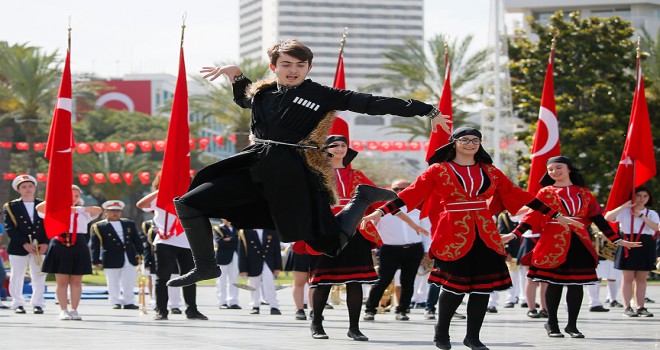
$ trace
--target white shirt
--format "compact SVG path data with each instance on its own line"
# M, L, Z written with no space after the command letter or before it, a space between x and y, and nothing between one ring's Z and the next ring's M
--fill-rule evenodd
M157 197L150 203L150 207L142 210L149 212L153 212L154 214L153 220L156 227L161 232L169 232L173 225L176 219L176 215L171 214L160 208L156 207ZM153 244L155 245L161 243L182 248L190 249L190 246L184 231L181 234L172 236L166 239L161 238L159 234L156 234Z
M23 203L30 218L30 220L33 224L34 222L34 213L35 203L34 201L30 202L23 201Z
M263 229L255 229L256 232L260 243L263 245Z
M117 234L118 235L121 242L124 243L124 237L123 228L121 222L122 221L107 221L110 223Z
M631 208L625 208L616 216L615 221L619 223L620 231L627 234L630 234L631 216ZM648 219L656 223L660 222L660 220L657 212L649 209L647 214L647 209L645 209L641 212L646 215ZM644 223L643 219L638 217L634 217L633 226L633 233L638 234L642 225ZM642 230L642 234L652 235L655 233L648 225L644 225L644 229Z
M418 243L424 243L424 251L428 251L430 244L430 237L420 234L415 231L406 223L394 215L386 215L380 219L376 227L385 245L404 245ZM428 218L419 220L420 211L416 209L413 210L408 213L406 207L404 206L399 209L411 218L413 222L429 231L431 226Z

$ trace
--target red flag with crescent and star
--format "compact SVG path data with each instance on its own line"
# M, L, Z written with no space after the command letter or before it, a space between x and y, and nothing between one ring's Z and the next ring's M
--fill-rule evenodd
M606 210L613 210L631 199L634 189L656 176L656 163L648 107L645 95L645 89L640 59L637 58L637 82L624 149L621 157L607 203Z
M541 188L540 181L547 170L546 163L549 158L559 156L561 152L559 138L558 120L556 112L554 90L553 68L554 62L554 46L550 53L545 78L537 126L533 142L531 154L531 164L529 177L527 191L535 195Z
M165 149L158 195L157 197L156 206L169 214L173 215L172 219L176 220L171 233L178 235L184 232L178 219L174 205L173 199L185 194L190 183L190 145L189 140L190 136L188 118L188 95L183 45L180 49L179 71L172 104L172 108ZM166 228L168 219L166 216Z
M453 129L453 116L452 99L451 84L450 71L451 66L449 58L448 50L445 51L445 79L438 107L438 109L442 115L446 115L450 117L448 121L450 128L449 132L445 132L442 128L437 128L437 132L431 132L429 139L429 144L425 160L428 161L433 155L437 149L447 144Z
M68 48L57 100L47 142L45 157L49 162L45 197L46 203L44 223L46 232L48 238L53 238L70 231L72 199L73 170L72 163L72 152L75 147L72 126L72 86L70 66L70 50ZM72 243L75 243L75 231L71 238Z

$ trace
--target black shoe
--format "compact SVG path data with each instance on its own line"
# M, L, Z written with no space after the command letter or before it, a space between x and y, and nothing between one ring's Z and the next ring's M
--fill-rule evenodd
M318 325L312 324L311 323L310 328L312 334L312 338L317 339L329 339L328 335L325 332L322 325Z
M408 321L409 319L409 318L405 312L401 312L396 314L395 319L398 321Z
M610 310L605 308L601 305L596 306L590 307L589 311L592 312L609 312Z
M33 313L36 314L42 314L44 313L43 309L39 306L34 306L33 309Z
M120 304L117 304L113 305L112 309L121 309L122 306Z
M647 297L645 297L645 303L655 303L655 301Z
M575 328L573 329L566 327L565 330L565 332L569 334L571 338L585 338L585 336Z
M448 340L435 340L434 343L437 348L444 350L450 350L452 346L451 347L451 342Z
M26 314L26 312L23 306L18 306L18 307L14 309L15 314Z
M521 308L528 308L528 303L522 303L521 306ZM535 303L535 308L539 308L541 306L537 303Z
M202 320L208 320L208 317L207 317L199 312L196 308L189 308L185 310L186 317L187 319Z
M563 338L564 336L564 334L560 332L558 326L554 327L554 329L546 322L544 325L544 327L546 331L548 336L552 338Z
M623 304L619 303L618 301L614 300L615 301L611 301L610 304L611 307L623 307Z
M532 310L529 310L526 315L527 315L527 317L534 319L540 318L542 317L539 312L538 313L536 309Z
M349 329L347 333L347 335L350 339L351 338L356 341L367 341L370 339L361 333L359 329Z
M508 302L510 303L506 303L504 306L504 308L513 308L515 304L516 303Z
M9 306L8 306L4 304L0 303L0 309L9 309Z
M182 311L178 308L172 308L171 311L172 314L182 314Z
M375 312L371 311L365 311L363 318L363 320L368 321L374 321L375 317Z
M135 310L140 308L140 307L134 304L128 304L123 306L123 309Z
M219 306L219 309L228 309L228 305L227 304L223 304Z
M624 311L624 316L631 317L638 317L638 316L637 312L632 309L631 307L627 307Z
M304 310L302 309L300 309L296 311L295 315L295 319L298 320L307 320L307 318Z
M463 344L473 350L489 350L489 348L484 345L484 344L479 341L481 340L471 340L467 338L463 339Z
M188 206L179 201L179 198L175 198L174 203L180 222L186 233L186 237L189 242L195 264L194 268L185 274L167 282L167 286L172 287L182 287L190 285L200 281L217 278L221 275L221 271L217 263L213 246L212 228L209 219L200 211L194 208Z
M496 307L490 306L492 307L487 307L487 313L498 313L498 309L497 311Z
M250 314L259 314L260 312L259 308L253 308L250 312Z
M325 304L324 309L334 309L334 308L333 306L329 304Z
M547 318L545 319L549 318L549 315L546 309L541 309L539 312L540 317L543 318Z
M457 312L456 311L452 317L452 319L456 319L463 320L467 318L468 317L464 315Z
M231 304L233 305L229 305L227 308L227 309L231 309L235 310L242 309L238 304Z
M168 320L168 318L167 314L162 313L158 313L154 316L153 320L158 320L156 321L164 320Z
M281 315L281 311L277 308L271 308L270 313L272 315Z

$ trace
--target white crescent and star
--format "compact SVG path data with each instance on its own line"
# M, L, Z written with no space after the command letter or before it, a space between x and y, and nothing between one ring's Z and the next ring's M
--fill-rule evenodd
M536 152L531 156L534 157L539 156L549 152L556 146L559 140L558 122L555 114L551 111L545 107L541 106L539 114L539 123L537 127L538 129L542 123L547 129L548 138L543 146Z
M135 112L135 105L133 100L127 95L123 93L117 92L110 92L103 95L96 100L95 106L100 107L111 101L117 101L125 105L129 112Z

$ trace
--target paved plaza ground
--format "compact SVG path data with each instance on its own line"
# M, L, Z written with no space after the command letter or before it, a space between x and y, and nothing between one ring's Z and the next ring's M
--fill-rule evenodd
M423 320L422 309L413 309L409 321L396 321L391 313L376 315L376 321L361 322L362 332L370 338L369 342L356 342L346 336L348 321L345 306L336 306L334 310L326 310L324 326L330 340L315 340L310 337L309 321L295 321L290 287L277 291L283 316L270 316L267 305L261 307L262 315L249 315L249 292L241 290L240 299L243 310L222 310L217 307L214 287L201 285L198 289L199 310L209 317L208 321L186 320L184 315L170 315L169 321L153 321L154 312L150 310L148 315L142 317L137 310L112 310L107 299L83 301L79 309L84 321L59 321L57 318L59 307L50 299L43 315L34 315L29 308L27 315L15 315L11 310L0 310L0 349L93 349L296 349L435 349L432 342L434 321ZM614 309L607 313L589 312L587 306L583 305L578 326L587 339L552 339L547 337L543 328L544 320L529 320L519 305L512 309L500 308L497 314L487 314L481 340L492 349L569 349L573 350L638 349L660 349L660 285L649 286L648 297L659 302L646 307L657 316L652 318L628 318L622 316L622 308ZM465 333L466 320L452 322L451 335L454 349L468 349L461 343ZM561 328L566 319L566 313L562 308L559 315ZM458 311L465 313L465 304ZM601 296L607 292L603 286Z

